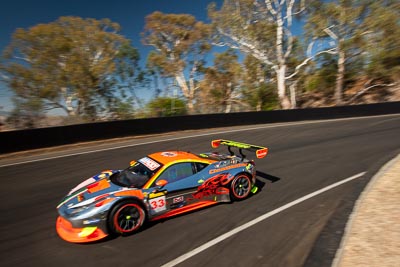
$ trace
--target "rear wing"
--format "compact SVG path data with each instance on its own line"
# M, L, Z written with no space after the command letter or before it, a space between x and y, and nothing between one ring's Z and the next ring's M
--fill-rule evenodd
M211 140L211 147L216 148L222 145L228 146L228 149L231 155L235 155L234 154L231 149L231 147L234 147L239 148L239 152L242 157L245 158L245 156L242 151L243 149L248 151L255 152L257 158L264 158L268 153L268 148L249 144L242 143L234 141L219 139L215 140Z

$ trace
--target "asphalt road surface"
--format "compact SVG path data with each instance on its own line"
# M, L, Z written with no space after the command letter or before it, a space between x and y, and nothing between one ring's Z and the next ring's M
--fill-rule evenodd
M86 153L76 154L78 148L40 155L15 158L0 159L0 228L0 266L161 266L252 220L327 186L362 172L367 172L360 177L284 210L188 258L177 266L330 266L341 238L346 221L358 196L370 179L380 167L400 152L400 115L386 116L328 121L263 125L177 133L173 135L146 137L125 141L119 149L103 149L108 144L101 144L101 151L89 152L98 149L99 145L82 149ZM229 139L269 147L270 154L264 159L256 160L260 191L245 201L218 205L150 225L138 233L127 237L120 237L92 244L71 244L60 239L55 232L56 207L61 198L74 186L85 179L105 169L119 169L127 167L130 160L140 158L151 152L178 149L199 153L211 150L209 140L219 138ZM21 164L9 165L23 161L31 161ZM118 142L108 146L119 146Z

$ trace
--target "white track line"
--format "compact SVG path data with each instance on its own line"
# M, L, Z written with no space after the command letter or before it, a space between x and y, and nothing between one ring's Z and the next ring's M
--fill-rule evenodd
M271 125L270 124L266 125L248 128L243 129L229 130L199 134L191 135L180 137L169 138L161 140L151 141L133 144L128 145L124 145L113 147L74 153L64 155L49 157L42 158L33 160L24 161L13 163L8 164L0 165L0 168L5 167L36 162L43 161L60 158L93 153L107 151L117 149L137 146L150 144L164 142L172 141L181 139L185 139L212 135L237 132L256 130L261 129L282 127L289 126L293 126L311 124L315 124L327 122L331 122L352 120L367 119L367 118L382 117L398 116L400 114L389 114L387 115L383 115L363 117L350 118L332 119L328 120L308 121L296 122L278 123Z
M161 266L162 267L172 267L192 257L213 246L242 231L268 218L285 210L313 197L346 183L363 176L367 172L362 172L355 175L323 188L300 198L265 214L258 217L218 237L200 246Z

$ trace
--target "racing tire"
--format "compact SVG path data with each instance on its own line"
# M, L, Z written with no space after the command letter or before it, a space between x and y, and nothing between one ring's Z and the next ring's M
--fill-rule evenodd
M248 197L251 191L252 186L251 179L248 175L242 173L235 176L230 185L230 191L231 199L236 201L241 200L242 200Z
M133 233L137 231L144 223L146 218L146 214L142 206L136 201L126 201L119 203L113 207L110 213L108 220L109 229L112 234L124 235L128 235Z

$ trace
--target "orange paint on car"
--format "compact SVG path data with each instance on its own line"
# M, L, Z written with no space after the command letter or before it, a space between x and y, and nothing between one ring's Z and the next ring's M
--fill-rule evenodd
M110 186L109 182L105 179L103 179L95 183L88 186L87 187L89 193L94 193L105 189L110 187Z
M96 241L102 239L108 235L102 231L102 230L98 228L92 233L88 236L83 237L79 235L84 231L84 228L73 228L72 224L68 221L63 218L64 217L59 216L57 219L56 224L56 229L59 236L63 239L70 242L77 243L83 243Z
M136 190L136 189L134 190L130 190L118 192L113 195L118 196L133 196L143 200L144 196L141 190Z

